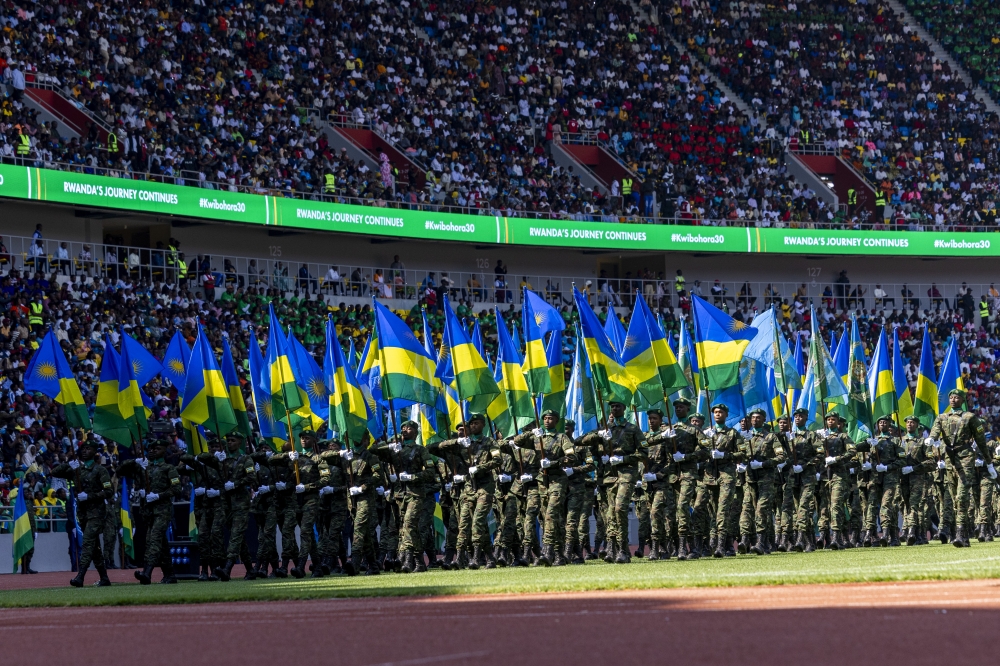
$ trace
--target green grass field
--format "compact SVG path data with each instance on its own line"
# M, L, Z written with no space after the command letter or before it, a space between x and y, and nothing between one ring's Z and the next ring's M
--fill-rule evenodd
M185 581L175 586L123 584L107 588L51 588L6 591L0 594L0 607L75 606L190 603L418 595L424 596L501 593L524 593L788 584L1000 578L1000 542L959 549L938 544L913 548L859 549L836 552L824 551L811 554L775 554L763 557L747 556L717 560L650 562L634 560L632 565L610 565L593 561L584 566L466 571L432 571L425 574L384 574L377 577L329 577L321 579L244 581L235 579L228 583L201 583ZM96 581L96 574L91 571L87 582Z

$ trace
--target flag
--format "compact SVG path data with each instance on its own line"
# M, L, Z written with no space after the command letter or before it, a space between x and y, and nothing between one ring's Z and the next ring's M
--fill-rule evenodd
M740 363L740 389L743 397L744 413L760 408L766 412L768 421L772 421L781 414L775 412L772 400L773 396L773 381L769 382L768 375L769 368L763 363L755 359L744 359Z
M484 347L483 338L479 321L477 318L474 322L470 338L473 346L480 355L485 359L486 355Z
M892 375L896 396L899 425L903 425L906 418L913 414L913 401L901 356L900 345L898 337L898 329L894 329L893 337Z
M694 346L687 326L682 325L680 334L679 347L677 355L679 365L687 381L687 387L681 389L670 396L670 402L679 397L683 397L695 402L699 401L703 388Z
M486 412L488 418L499 435L504 438L514 436L517 431L514 420L510 413L505 392L501 390L492 400L488 406ZM494 365L493 377L499 388L503 380L503 370L498 356L497 361Z
M619 318L616 310L613 307L609 312L603 328L609 339L615 351L621 356L626 343L627 333L625 328Z
M522 323L525 341L525 353L522 369L531 393L537 395L551 392L549 365L546 350L546 334L559 335L565 329L565 324L559 312L535 293L524 287L522 305Z
M811 389L802 388L809 385L805 383L806 372L805 361L802 346L802 335L796 337L796 343L792 357L793 368L792 373L800 378L799 388L790 387L786 394L789 414L796 410L802 393Z
M595 393L589 365L586 361L586 354L580 334L577 329L576 346L570 380L566 392L566 417L574 421L577 433L586 433L597 429L598 419L598 413Z
M13 512L13 537L12 542L13 570L15 574L23 557L34 548L34 537L31 527L30 519L28 515L23 484L18 489Z
M296 415L308 423L313 431L319 431L327 421L329 417L329 396L323 374L313 355L308 352L296 338L290 330L286 338L287 344L286 348L289 356L299 394L299 398L303 405L296 411Z
M323 372L329 403L328 412L331 437L336 432L349 441L359 443L363 439L370 416L369 406L353 372L348 365L337 337L335 325L331 317L326 322L326 349Z
M148 416L151 412L147 411L138 379L135 373L136 365L132 362L131 354L134 348L124 342L128 336L122 332L122 348L119 361L119 387L118 402L119 410L134 440L139 441L148 431Z
M807 413L806 430L816 430L823 427L824 415L823 403L820 398L814 370L815 366L813 358L811 354L806 371L804 384L806 388L800 392L798 400L794 405L795 409L805 409Z
M687 386L687 380L681 369L674 352L667 340L660 320L654 316L644 299L639 299L637 304L645 320L662 388L662 395L671 394L674 390Z
M451 361L460 400L470 401L470 411L484 413L500 390L487 363L474 345L452 309L448 296L444 294L442 302L445 319L443 338L443 347Z
M867 375L868 390L871 400L871 411L872 423L876 424L882 416L894 417L898 410L896 402L896 388L894 383L887 338L884 325L880 330L880 334Z
M845 386L849 384L850 360L850 337L845 325L845 330L839 341L835 351L833 347L829 348L833 354L833 359L834 365ZM833 338L837 337L834 334Z
M190 359L191 351L181 332L177 330L167 347L162 364L162 376L169 381L177 391L181 412L184 406L184 392L187 366ZM207 438L203 427L193 423L188 419L182 417L181 422L187 449L192 455L209 452Z
M631 405L633 395L633 389L627 372L598 318L582 294L574 288L574 297L580 319L580 328L596 389L603 399Z
M253 435L246 409L246 405L228 340L223 338L223 354L221 364L221 373L227 389L229 400L236 418L236 431L244 435L250 442Z
M50 329L43 339L41 345L33 355L24 375L24 387L26 391L42 393L62 405L66 422L69 427L90 429L92 426L90 417L80 389L64 353L60 348L54 332Z
M509 411L519 429L534 421L535 415L530 391L525 376L521 370L522 362L520 352L507 329L502 315L498 310L496 314L497 320L498 346L497 367L500 371L495 373L495 377L499 374L498 386L505 396Z
M443 368L439 362L434 378L438 399L434 406L417 403L411 407L411 419L420 424L421 438L424 446L445 440L450 436L451 428L451 420L449 414L449 401L444 388L438 374ZM432 330L427 316L426 307L421 309L423 346L428 355L434 358L438 358L438 353L434 350ZM460 413L456 390L455 397L456 410Z
M777 392L787 394L792 390L802 388L802 373L796 371L795 357L781 329L779 316L775 308L770 308L754 317L751 326L758 329L758 333L751 341L744 353L744 358L753 358L772 368Z
M111 342L110 336L106 333L104 343L104 352L101 363L99 382L93 423L94 433L111 440L125 447L131 447L133 440L130 428L123 417L119 405L119 383L120 359Z
M814 311L811 318L812 328L810 343L809 365L807 369L804 394L811 385L815 394L815 401L817 409L823 410L827 404L846 405L848 401L848 389L840 373L837 369L823 340L819 334Z
M540 413L550 409L554 410L562 418L565 414L565 394L566 388L562 349L562 333L552 333L546 346L546 356L549 374L549 391L541 397L539 407Z
M664 387L661 382L657 359L653 349L651 335L645 314L640 308L646 304L643 298L637 298L630 319L628 329L621 352L621 359L637 395L641 395L648 403L656 403L662 401L664 396ZM608 323L613 319L609 316Z
M285 422L287 428L294 429L295 422L287 423L290 414L303 407L305 403L295 382L295 375L287 347L287 341L276 314L272 302L269 306L269 321L268 340L265 361L268 371L262 374L262 379L269 379L269 385L260 387L269 394L273 413L277 421Z
M867 362L856 319L852 317L852 321L850 345L849 382L847 383L849 394L847 406L848 410L848 431L854 442L860 442L871 437L874 431L871 407L871 398L866 380L867 376Z
M939 397L937 376L932 345L929 330L925 327L923 338L913 409L913 414L917 417L924 428L931 429L939 411Z
M270 392L263 387L270 387L270 378L266 375L271 370L265 363L256 336L252 335L250 340L248 353L251 390L255 413L261 437L276 451L280 451L284 443L288 440L286 425L275 417Z
M197 336L188 366L185 387L185 403L180 416L202 426L221 437L224 436L237 427L237 420L231 403L228 389L211 346L201 326L197 323Z
M938 400L938 413L942 414L951 411L949 399L949 392L955 389L965 390L964 382L960 372L957 344L957 336L953 336L947 350L941 366L941 370L937 386Z
M127 351L130 358L133 374L139 387L143 387L163 371L163 366L142 344L123 331L121 338L121 345L123 353Z
M417 403L432 405L436 404L438 395L434 380L436 367L434 359L425 349L406 324L386 307L373 298L373 307L375 311L375 328L377 332L379 360L381 368L381 390L386 401L395 401L395 408L399 409Z
M195 510L195 498L194 485L192 482L190 488L190 494L188 520L188 536L190 540L195 541L197 540L199 532L197 524L197 520Z
M126 556L133 559L135 558L134 545L134 532L130 502L128 483L127 478L123 477L120 480L120 505L121 535L123 547ZM122 562L123 568L126 562Z
M694 322L694 336L702 379L705 387L713 391L739 384L739 368L743 353L750 341L757 333L757 329L733 318L697 295L692 295L692 310Z

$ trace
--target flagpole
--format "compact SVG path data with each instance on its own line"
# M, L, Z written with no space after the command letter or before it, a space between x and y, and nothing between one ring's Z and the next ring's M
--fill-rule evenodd
M287 406L287 401L282 399L284 409L285 407L288 442L293 452L295 448L293 440L293 436L291 418L291 414ZM296 479L296 486L301 484L299 468L297 458L293 460L294 471ZM279 381L282 387L285 385L284 375L283 374L282 365L279 360L278 367ZM269 330L269 335L282 335L280 328L277 332Z

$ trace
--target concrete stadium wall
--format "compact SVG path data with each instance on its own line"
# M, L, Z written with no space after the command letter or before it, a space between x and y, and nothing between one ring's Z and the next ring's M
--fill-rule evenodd
M40 572L71 571L71 564L69 554L69 538L65 532L55 533L37 533L35 537L35 551L31 563L31 568ZM0 572L5 573L11 573L8 567L12 565L11 555L13 544L13 534L0 534L0 553L6 554L5 563Z

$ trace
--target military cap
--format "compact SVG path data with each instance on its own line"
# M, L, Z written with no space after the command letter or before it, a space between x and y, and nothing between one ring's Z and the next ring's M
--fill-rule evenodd
M315 441L318 437L315 431L309 430L302 430L299 435L300 438L311 438Z
M876 423L884 421L887 421L891 422L892 418L888 415L881 415L876 421Z
M574 420L567 418L563 420L566 425L570 425L574 426L576 425Z
M401 430L403 427L410 426L418 430L419 432L420 427L418 423L412 420L406 420L400 424Z
M729 406L723 403L715 403L711 408L712 411L719 409L725 410L727 413L729 410Z
M791 420L789 416L785 414L782 414L775 420L780 421L786 421Z
M654 409L650 409L647 411L647 415L656 414L662 417L664 414L663 410L656 408L652 408Z
M766 419L767 415L765 410L761 408L757 408L750 411L747 415L751 417L758 414Z
M687 417L687 421L691 422L697 419L704 423L705 419L704 415L703 415L699 413L694 413Z
M799 408L795 410L794 411L792 415L797 417L800 413L801 414L807 417L809 416L809 410L805 408Z
M485 415L481 413L472 413L468 418L468 423L473 423L471 422L479 421L485 424L486 420Z
M607 404L611 405L618 404L623 406L624 408L625 404L625 403L619 400L612 400Z
M694 406L694 403L690 399L683 397L674 400L672 404L675 406L684 405L690 408Z
M554 416L558 418L559 416L558 412L556 410L550 409L546 409L546 410L542 412L541 417L543 418L547 416Z
M949 391L949 397L956 395L964 399L967 395L967 392L962 389L956 388Z
M234 430L226 435L226 439L233 438L245 441L247 437L242 433ZM311 433L311 431L309 431L314 437L316 433ZM306 431L303 431L302 435L306 434Z
M87 438L79 443L78 448L89 447L98 450L101 448L99 444L96 439L91 438Z
M908 422L912 421L920 423L919 422L919 420L916 416L910 415L904 418L904 422Z

